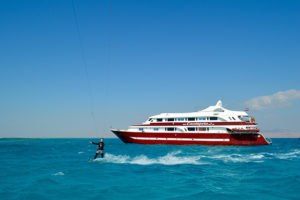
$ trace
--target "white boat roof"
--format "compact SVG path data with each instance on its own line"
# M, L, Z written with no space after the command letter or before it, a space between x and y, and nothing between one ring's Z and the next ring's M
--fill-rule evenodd
M244 111L235 111L229 110L223 107L222 105L222 101L220 99L215 106L210 106L207 108L196 112L182 113L163 113L149 117L152 118L173 118L184 117L188 117L215 116L219 116L224 118L231 117L244 116L248 116L248 114Z

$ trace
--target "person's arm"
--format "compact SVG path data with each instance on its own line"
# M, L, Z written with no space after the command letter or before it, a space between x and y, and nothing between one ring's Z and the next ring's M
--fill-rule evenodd
M90 141L91 144L99 145L99 143L94 142Z

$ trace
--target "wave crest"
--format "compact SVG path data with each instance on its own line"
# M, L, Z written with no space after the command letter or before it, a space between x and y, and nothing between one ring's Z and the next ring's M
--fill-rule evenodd
M66 175L62 172L58 172L51 175L55 176L61 176Z
M298 149L288 152L284 153L275 153L263 152L255 154L224 154L208 156L203 156L206 158L210 159L214 159L221 160L225 162L264 162L265 160L280 159L288 159L299 158L300 152L300 150L296 150Z
M294 150L289 152L283 153L273 153L265 152L246 154L239 154L235 153L231 154L215 154L209 155L205 154L197 155L185 155L180 151L176 151L168 153L166 155L154 158L150 158L145 155L140 155L133 157L126 155L117 155L106 153L103 159L99 158L93 161L100 161L108 163L125 164L148 165L156 164L165 165L176 165L189 164L196 165L207 164L211 164L218 160L224 162L231 162L235 163L242 162L254 162L259 163L267 161L265 160L280 159L290 159L299 158L300 150Z
M157 164L166 165L170 165L191 164L198 165L203 164L207 164L209 163L200 162L200 160L201 156L177 156L183 152L179 151L174 151L176 152L171 152L163 156L156 158L148 158L148 157L144 155L140 155L132 158L130 156L124 155L115 155L107 153L106 154L104 159L97 159L94 161L102 161L110 163L117 163L121 164L124 163L128 164L147 165Z
M264 158L264 155L262 154L251 154L247 155L239 154L232 154L228 155L222 154L221 155L217 155L209 157L208 158L214 159L221 160L225 162L261 162L260 160Z
M287 153L269 153L270 156L273 156L280 159L286 159L297 158L300 153L300 150L296 149L292 151Z

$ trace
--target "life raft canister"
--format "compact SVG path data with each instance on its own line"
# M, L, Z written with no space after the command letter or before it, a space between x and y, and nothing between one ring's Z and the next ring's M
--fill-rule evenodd
M251 117L251 122L254 123L255 122L255 118L253 117Z

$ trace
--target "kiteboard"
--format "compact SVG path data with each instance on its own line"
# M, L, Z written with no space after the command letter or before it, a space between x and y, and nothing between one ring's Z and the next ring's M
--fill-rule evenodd
M92 162L96 160L98 163L100 161L101 162L105 160L101 159L97 159L99 158L95 159L89 158L88 162Z

